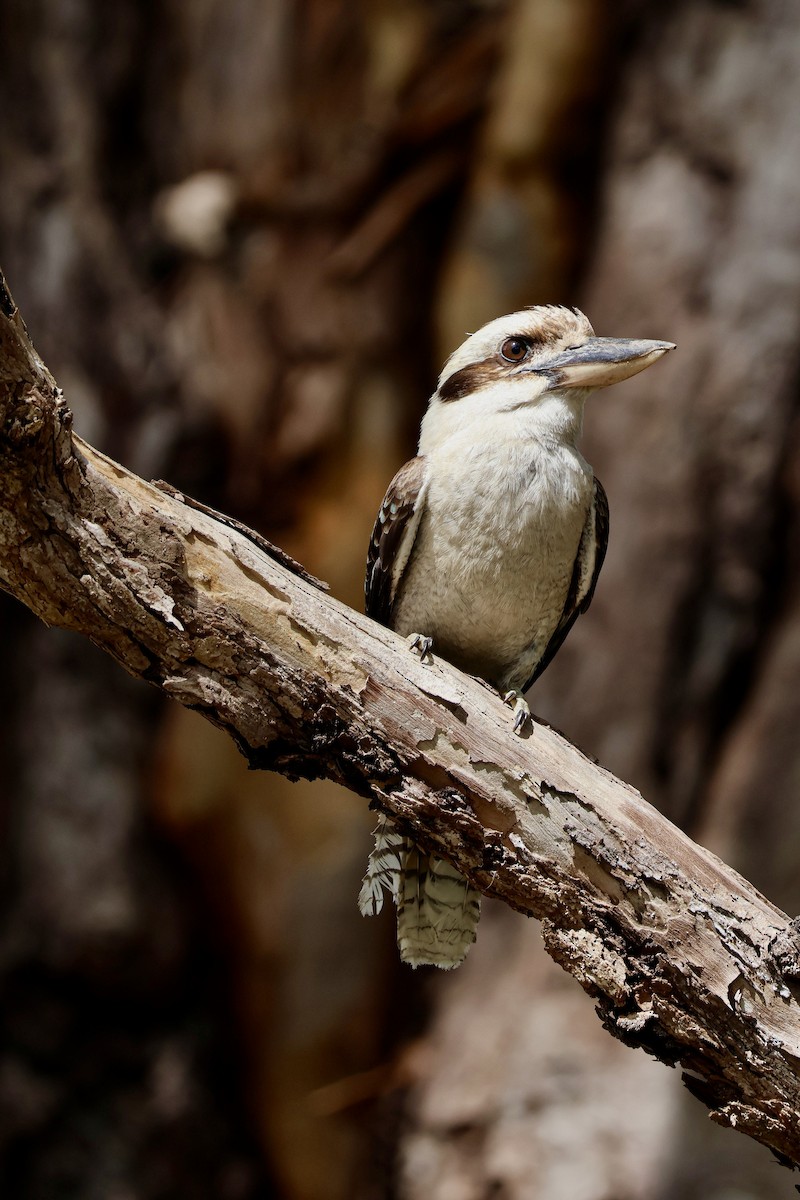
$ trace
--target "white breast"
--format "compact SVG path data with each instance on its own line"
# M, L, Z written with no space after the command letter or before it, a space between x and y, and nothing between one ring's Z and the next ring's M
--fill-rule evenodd
M409 564L398 589L392 625L402 634L417 632L434 637L434 650L471 673L485 677L502 689L523 686L533 673L563 613L579 543L593 492L593 473L573 445L533 435L520 420L512 432L476 444L473 436L454 437L426 454L429 480L426 506Z

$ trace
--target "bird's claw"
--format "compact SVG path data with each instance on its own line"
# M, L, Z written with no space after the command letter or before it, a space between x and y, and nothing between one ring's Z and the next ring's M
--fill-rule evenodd
M419 653L421 663L425 662L426 658L431 658L431 651L433 644L433 638L429 636L416 633L409 636L408 643L410 649Z
M514 734L521 736L529 722L533 722L528 704L523 695L519 691L512 689L507 692L503 698L504 703L512 707L514 711L514 719L512 729Z

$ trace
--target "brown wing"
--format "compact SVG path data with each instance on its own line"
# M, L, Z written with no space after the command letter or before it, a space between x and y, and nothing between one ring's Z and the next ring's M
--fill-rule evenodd
M374 528L368 552L365 584L366 614L386 626L391 626L392 607L399 579L410 555L423 509L426 480L424 456L419 456L406 463L398 472L390 484L381 506Z
M587 610L593 597L598 578L606 553L609 529L609 512L607 496L601 483L595 478L594 498L589 510L579 545L569 589L561 618L532 676L522 691L526 691L541 674L553 659L579 615Z

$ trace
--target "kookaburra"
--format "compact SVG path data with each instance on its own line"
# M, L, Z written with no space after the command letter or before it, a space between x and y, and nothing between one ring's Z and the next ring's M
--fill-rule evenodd
M521 733L530 716L523 694L551 661L580 613L590 604L606 550L609 514L605 492L577 448L585 401L591 392L639 373L674 347L670 342L596 337L587 318L577 309L539 305L496 319L473 334L447 360L422 422L418 456L403 466L390 484L377 519L367 557L366 613L409 639L425 658L430 648L455 665L493 684L515 708L513 730ZM387 818L381 818L358 903L364 916L381 911L384 888L396 900L400 957L412 966L431 964L447 969L459 965L475 939L481 896L448 861L420 850Z

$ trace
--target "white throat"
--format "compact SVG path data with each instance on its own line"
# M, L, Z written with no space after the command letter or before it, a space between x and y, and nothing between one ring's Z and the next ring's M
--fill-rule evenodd
M548 444L575 448L581 434L584 404L590 389L534 390L523 387L523 379L511 382L503 380L457 400L442 401L434 394L421 426L419 452L422 456L437 451L449 442L476 445L499 441L506 442L537 440Z

